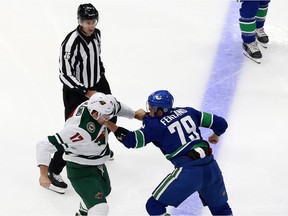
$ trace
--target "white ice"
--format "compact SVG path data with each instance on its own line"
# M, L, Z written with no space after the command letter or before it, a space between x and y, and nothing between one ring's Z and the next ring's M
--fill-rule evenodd
M35 145L37 141L60 130L64 123L64 111L62 101L62 86L58 77L58 57L60 45L65 36L77 26L76 9L82 1L54 0L0 0L0 70L1 75L0 96L1 100L0 125L1 130L0 185L0 215L74 215L78 208L80 199L71 186L64 170L62 174L69 186L65 195L60 195L40 187L38 182L39 174L35 157ZM117 99L129 105L134 109L145 108L147 96L154 90L167 89L175 96L175 106L191 106L200 109L212 66L223 31L232 31L238 48L231 50L231 55L239 56L242 51L238 21L238 15L229 10L231 1L219 0L99 0L91 2L98 8L100 15L99 28L102 32L102 59L106 68L106 74L113 92ZM247 58L243 59L231 104L226 104L225 99L211 103L211 108L215 103L231 106L226 116L230 127L222 137L216 157L224 176L231 206L235 215L288 215L288 142L286 137L288 116L288 17L287 12L288 2L283 0L273 0L270 5L265 28L271 40L268 50L263 50L262 64L258 65ZM154 189L174 167L162 155L158 149L151 145L139 150L127 150L110 134L110 144L115 153L115 161L107 163L112 183L112 192L108 199L111 215L147 215L144 205ZM210 215L208 209L201 207L198 199L194 202L186 201L176 209L168 208L172 214L201 215ZM142 124L136 120L119 119L119 124L130 129L137 129ZM229 12L234 24L223 30ZM228 73L221 82L227 82ZM233 0L236 8L241 6Z

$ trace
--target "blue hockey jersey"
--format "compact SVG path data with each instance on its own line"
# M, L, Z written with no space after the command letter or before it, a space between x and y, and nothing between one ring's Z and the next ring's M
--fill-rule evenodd
M224 118L211 114L212 113L201 112L191 107L178 107L172 109L171 113L167 113L160 117L152 117L148 116L144 118L143 125L139 130L129 131L125 138L121 142L128 148L139 148L143 147L149 143L152 143L159 148L168 160L171 160L177 157L185 155L190 149L197 147L208 147L209 143L202 138L199 127L211 128L215 134L219 136L224 133L228 126L228 125Z

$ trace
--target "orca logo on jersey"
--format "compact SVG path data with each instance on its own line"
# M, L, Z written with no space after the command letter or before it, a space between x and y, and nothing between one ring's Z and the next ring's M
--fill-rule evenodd
M71 56L71 53L69 52L65 52L64 59L69 60Z
M93 133L95 132L95 124L92 122L88 122L86 127L88 131L88 132Z

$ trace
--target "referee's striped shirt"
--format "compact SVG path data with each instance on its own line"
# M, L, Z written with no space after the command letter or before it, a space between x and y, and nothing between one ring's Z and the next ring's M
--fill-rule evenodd
M81 91L85 93L87 89L92 89L98 82L100 78L100 72L104 72L104 68L100 58L101 48L101 35L100 30L95 28L94 32L91 36L87 37L80 31L78 26L75 30L69 33L64 40L61 45L59 60L60 79L63 84L69 88Z

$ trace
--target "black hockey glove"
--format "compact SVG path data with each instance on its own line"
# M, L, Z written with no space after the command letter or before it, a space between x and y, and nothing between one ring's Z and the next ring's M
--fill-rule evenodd
M123 140L127 135L129 131L126 129L122 127L118 127L118 129L114 132L116 133L114 133L117 140L121 142L123 141Z

